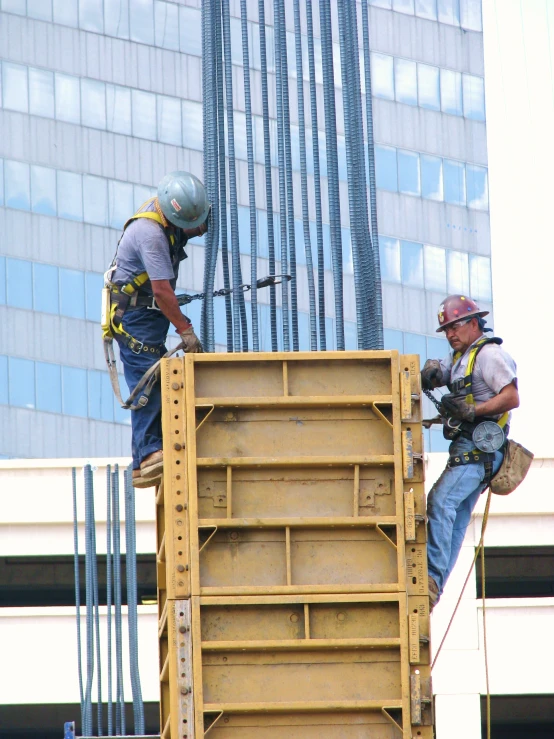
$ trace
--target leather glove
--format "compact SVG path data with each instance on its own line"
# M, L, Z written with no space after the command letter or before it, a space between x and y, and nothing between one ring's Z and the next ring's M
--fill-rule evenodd
M428 390L432 390L442 385L442 371L440 365L440 361L435 359L428 359L426 362L421 372L421 380L423 389Z
M451 393L442 396L441 401L441 414L443 414L447 417L469 422L474 422L475 418L475 406L467 403L463 396L456 396Z
M183 350L187 353L202 353L203 349L202 345L195 333L192 324L186 330L179 334L183 344Z

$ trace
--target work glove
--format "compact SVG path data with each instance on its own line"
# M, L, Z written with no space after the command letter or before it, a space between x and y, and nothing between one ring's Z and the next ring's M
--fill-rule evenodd
M202 353L203 349L202 345L195 333L192 324L186 330L179 334L183 345L183 349L185 353Z
M457 419L463 421L470 422L474 422L475 418L475 406L467 403L463 396L456 396L451 393L442 396L441 401L441 414L449 418Z
M426 362L421 372L421 379L423 390L432 390L435 388L442 386L442 372L439 360L433 359L426 360Z

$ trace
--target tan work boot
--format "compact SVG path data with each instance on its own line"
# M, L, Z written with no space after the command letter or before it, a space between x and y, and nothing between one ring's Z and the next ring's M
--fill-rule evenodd
M154 478L160 478L163 472L163 450L159 450L152 453L145 458L140 465L140 470L142 479L150 481ZM153 482L152 482L152 484L158 484Z
M439 589L437 584L434 579L430 576L428 576L428 585L430 605L430 611L432 611L439 599Z
M156 481L156 478L152 479L143 479L141 471L142 470L138 469L132 471L132 486L135 488L145 488L152 487L160 483Z

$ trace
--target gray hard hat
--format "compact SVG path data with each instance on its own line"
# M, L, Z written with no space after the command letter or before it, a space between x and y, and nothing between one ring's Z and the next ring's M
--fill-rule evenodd
M185 229L195 228L204 223L209 214L210 206L204 186L197 177L190 173L182 171L174 171L165 176L159 184L158 189L158 201L164 215L173 225Z

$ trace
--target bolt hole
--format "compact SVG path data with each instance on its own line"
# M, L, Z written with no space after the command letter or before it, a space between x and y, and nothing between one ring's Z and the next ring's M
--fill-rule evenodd
M175 432L173 433L178 434L180 433L178 429L176 430L175 431Z
M415 553L416 549L415 551L415 548L412 548L411 552L412 550L412 553Z
M413 612L414 614L418 614L418 610L416 609L414 609Z
M176 460L176 463L177 465L180 464L180 460Z
M180 616L183 617L184 615L184 613L182 612L180 612Z
M412 579L413 584L417 584L417 579L418 578L414 577Z
M173 400L174 404L178 404L178 400L174 400L174 402Z
M180 551L177 553L181 556L182 555L182 551Z
M178 374L178 370L174 369L173 372L173 374Z
M182 536L178 536L178 540L182 540Z
M180 418L178 417L180 416L176 415L174 416L175 420L177 420Z

